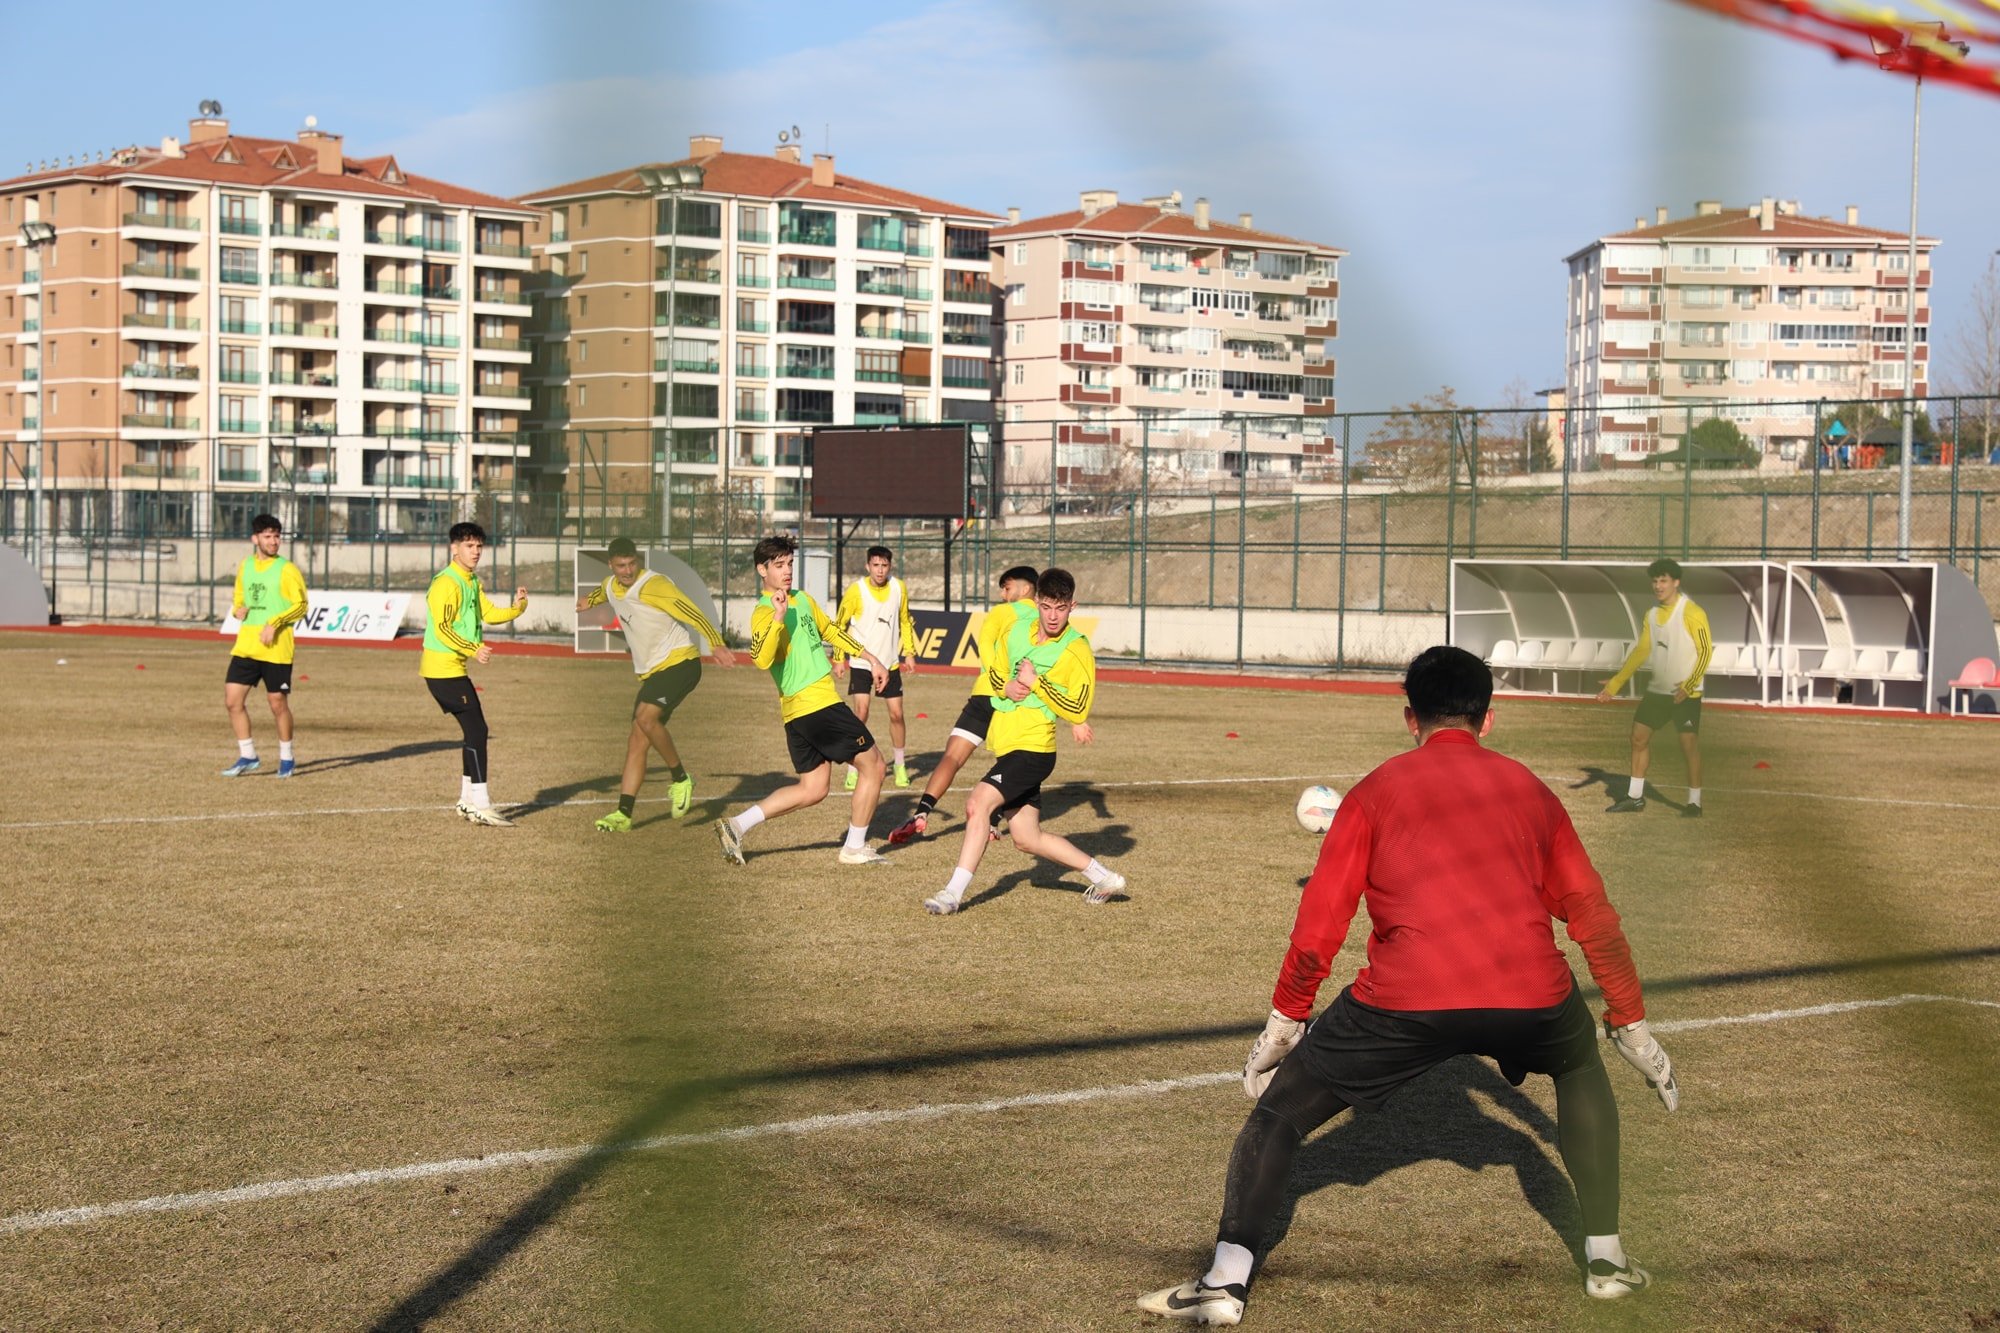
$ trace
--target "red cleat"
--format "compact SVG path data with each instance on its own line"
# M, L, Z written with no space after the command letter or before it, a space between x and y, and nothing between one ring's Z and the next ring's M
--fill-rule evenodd
M910 842L923 835L927 826L927 816L920 813L895 829L887 836L890 845L900 845Z

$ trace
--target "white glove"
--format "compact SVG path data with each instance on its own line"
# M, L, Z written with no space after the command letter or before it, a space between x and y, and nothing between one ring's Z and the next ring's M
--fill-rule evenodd
M1274 1009L1269 1015L1265 1027L1254 1043L1245 1064L1243 1082L1246 1093L1253 1101L1259 1099L1275 1074L1276 1068L1298 1044L1304 1035L1306 1023L1289 1018Z
M1645 1077L1649 1088L1653 1090L1670 1113L1678 1107L1678 1092L1671 1060L1651 1034L1644 1019L1622 1027L1613 1029L1607 1024L1607 1030L1619 1054Z

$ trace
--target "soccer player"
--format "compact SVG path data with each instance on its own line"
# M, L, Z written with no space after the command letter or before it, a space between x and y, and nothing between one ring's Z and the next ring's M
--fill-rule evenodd
M1033 620L1037 614L1034 601L1037 572L1032 566L1016 566L1004 571L998 580L1002 601L987 612L974 638L980 664L972 689L950 734L942 758L930 776L912 817L889 834L889 842L896 846L922 836L937 805L968 758L984 741L993 716L993 691L986 674L994 654L988 648L996 636L1004 636L1015 624Z
M260 766L246 704L251 688L263 684L279 738L278 778L295 776L294 719L289 702L295 647L293 626L306 615L308 594L303 575L295 564L277 553L284 533L279 518L261 513L252 520L252 554L242 559L237 572L232 613L241 623L225 675L225 705L239 749L238 759L219 774L233 779L256 771Z
M617 615L639 679L618 808L595 822L597 831L629 832L637 796L644 781L649 748L657 750L670 769L670 817L682 819L691 807L693 785L665 723L699 682L701 641L705 638L721 666L733 666L736 660L709 619L664 575L644 569L635 543L622 536L611 541L608 552L611 574L577 603L578 612L609 602Z
M456 812L471 823L496 827L511 827L513 822L493 808L488 791L488 729L476 690L465 669L468 659L486 665L493 650L483 639L483 625L510 622L524 613L528 602L526 588L516 588L512 604L503 608L487 600L476 572L487 538L481 525L460 521L448 531L451 560L434 578L427 593L427 621L419 673L442 711L456 718L462 730L462 785Z
M879 693L888 706L893 754L893 777L896 788L908 788L909 780L905 759L904 671L915 674L915 632L910 613L908 591L902 580L891 576L893 553L885 546L871 546L866 553L866 576L849 586L838 605L834 622L881 661L896 662L900 656L900 666L889 669L887 684L878 691L863 658L849 657L848 695L851 709L864 726L869 719L871 693ZM845 790L854 791L857 780L856 769L849 765L845 777Z
M1660 558L1647 567L1656 603L1646 618L1645 631L1616 675L1605 683L1596 697L1599 702L1609 701L1650 658L1650 681L1636 714L1631 733L1631 773L1627 795L1607 807L1607 813L1634 813L1645 809L1645 779L1649 766L1651 741L1655 730L1670 724L1677 731L1687 767L1689 794L1680 814L1689 818L1702 816L1702 781L1699 736L1703 680L1714 650L1708 620L1702 608L1680 592L1682 568L1672 558Z
M1618 917L1558 798L1524 765L1480 746L1492 725L1490 669L1463 649L1439 645L1420 654L1406 670L1404 719L1417 747L1378 766L1343 798L1301 900L1265 1029L1251 1047L1243 1083L1257 1105L1234 1143L1213 1263L1200 1277L1140 1299L1144 1311L1188 1323L1239 1323L1259 1249L1282 1202L1294 1155L1306 1135L1348 1107L1376 1110L1400 1087L1457 1054L1490 1055L1516 1086L1532 1071L1554 1078L1561 1154L1577 1191L1585 1235L1586 1294L1608 1300L1642 1290L1650 1279L1624 1252L1618 1233L1618 1110L1597 1048L1595 1024L1553 935L1550 918L1562 919L1607 1000L1606 1024L1621 1056L1638 1067L1670 1112L1679 1101L1671 1063L1647 1029L1640 985ZM1365 967L1308 1029L1311 1008L1364 896L1371 924Z
M964 839L958 863L945 888L923 902L926 911L937 916L956 913L989 841L988 822L995 813L1007 816L1014 844L1020 850L1084 872L1089 884L1082 899L1088 904L1102 904L1126 888L1126 879L1060 836L1040 829L1040 788L1056 767L1056 721L1068 721L1079 744L1092 742L1088 719L1094 696L1095 662L1088 640L1069 621L1074 608L1075 580L1066 570L1049 569L1036 580L1036 616L1017 623L996 640L986 676L993 695L994 716L986 739L996 761L968 798Z
M763 590L751 619L751 662L769 672L777 687L790 755L798 780L736 816L717 822L724 858L744 865L743 838L755 826L791 811L812 807L828 795L833 764L851 762L860 774L851 804L851 819L838 860L845 865L883 864L885 858L865 841L886 773L884 762L871 734L838 694L824 646L828 643L866 663L878 691L886 685L889 669L872 652L832 622L811 595L791 589L796 546L788 537L770 536L757 543L752 556Z

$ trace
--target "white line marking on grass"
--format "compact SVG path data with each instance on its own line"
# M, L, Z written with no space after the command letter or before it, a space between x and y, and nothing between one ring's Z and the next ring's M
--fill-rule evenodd
M823 1114L799 1119L648 1138L610 1145L584 1145L509 1152L115 1202L17 1214L0 1219L0 1236L81 1225L124 1217L219 1207L399 1182L478 1173L528 1166L564 1165L592 1157L886 1125L1031 1108L1067 1106L1098 1101L1147 1097L1238 1082L1241 1072L1230 1071L960 1103L924 1104L898 1109ZM1912 993L1880 999L1839 1002L1794 1009L1654 1023L1651 1031L1672 1033L1726 1026L1761 1024L1924 1002L1942 1002L2000 1009L2000 1002L1954 996Z

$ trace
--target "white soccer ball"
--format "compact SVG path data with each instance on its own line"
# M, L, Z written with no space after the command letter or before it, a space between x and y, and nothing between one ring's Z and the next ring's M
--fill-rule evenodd
M1324 835L1330 827L1341 802L1340 794L1328 786L1318 785L1305 789L1298 799L1295 811L1298 822L1309 833Z

